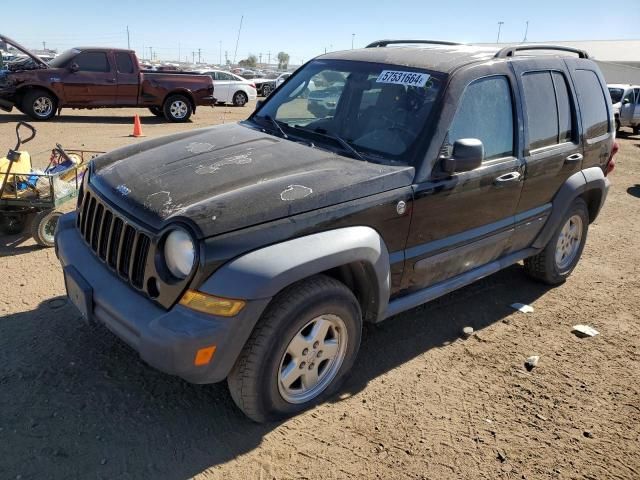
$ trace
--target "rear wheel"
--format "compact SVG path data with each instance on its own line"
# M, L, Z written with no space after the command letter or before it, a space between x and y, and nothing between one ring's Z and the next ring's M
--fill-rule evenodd
M49 120L55 115L57 107L57 99L50 93L44 90L40 90L36 89L29 92L24 96L22 103L22 110L29 116L35 120Z
M37 213L35 216L31 225L31 232L34 239L38 245L46 247L54 247L54 237L58 221L62 214L61 212L50 210L45 210Z
M248 97L246 93L242 91L239 91L234 94L232 101L234 106L242 107L243 106L248 102Z
M262 92L264 97L268 97L270 94L272 90L272 89L271 85L267 84L266 83L263 87Z
M163 117L164 115L164 113L161 107L153 106L155 107L149 107L149 111L154 115L159 117Z
M562 284L572 272L579 260L585 245L588 230L589 218L587 206L583 199L577 198L574 202L563 219L560 225L543 250L538 254L525 260L524 265L528 274L534 278L551 285Z
M351 291L343 284L329 277L319 275L290 286L278 295L258 323L229 376L228 383L233 400L242 411L253 420L259 422L275 420L294 415L321 402L337 392L354 362L360 344L362 325L362 318L359 304Z
M165 101L163 107L163 112L165 117L168 121L177 123L186 122L190 117L193 111L191 103L189 99L183 95L170 95Z

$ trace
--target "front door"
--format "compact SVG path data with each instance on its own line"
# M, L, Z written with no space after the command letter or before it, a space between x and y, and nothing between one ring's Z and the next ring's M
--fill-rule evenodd
M111 65L107 53L103 51L86 51L79 54L71 61L69 65L76 64L78 69L67 74L64 80L64 91L67 105L79 104L86 106L111 106L116 102L117 82L115 68Z
M626 91L621 103L620 114L620 121L622 126L631 126L634 122L634 112L640 109L636 108L636 93L634 89L630 89ZM638 115L640 115L640 111L638 111Z
M214 81L214 96L218 102L225 103L231 103L231 95L230 91L232 82L236 80L230 73L217 71L219 72L214 72L215 76Z
M412 222L406 252L406 266L403 289L411 291L426 287L481 266L503 256L508 249L514 226L514 214L521 194L524 163L518 153L516 110L513 100L513 77L507 66L503 75L488 76L474 81L466 86L449 129L443 150L450 150L457 139L476 138L483 142L485 152L484 161L480 167L472 171L456 173L446 178L433 177L427 181L414 186L414 200Z

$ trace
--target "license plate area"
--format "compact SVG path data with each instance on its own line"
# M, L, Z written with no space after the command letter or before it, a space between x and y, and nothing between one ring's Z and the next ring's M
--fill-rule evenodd
M90 320L93 309L93 292L91 287L77 270L72 266L68 266L64 268L64 277L67 294L72 303L76 306L84 318L88 321Z

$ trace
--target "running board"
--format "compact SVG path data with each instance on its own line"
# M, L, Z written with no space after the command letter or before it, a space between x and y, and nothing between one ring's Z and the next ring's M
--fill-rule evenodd
M428 302L499 271L526 258L534 255L540 251L534 248L527 248L508 255L499 259L465 273L410 294L389 302L383 320L407 310L411 309Z

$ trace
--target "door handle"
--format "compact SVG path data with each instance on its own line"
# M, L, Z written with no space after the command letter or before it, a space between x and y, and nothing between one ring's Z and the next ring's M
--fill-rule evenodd
M522 173L515 171L514 172L510 172L502 175L498 177L494 180L494 185L498 186L502 186L514 182L519 181Z
M570 155L565 159L565 163L573 163L581 161L583 159L583 155L579 153L575 153L571 155Z

